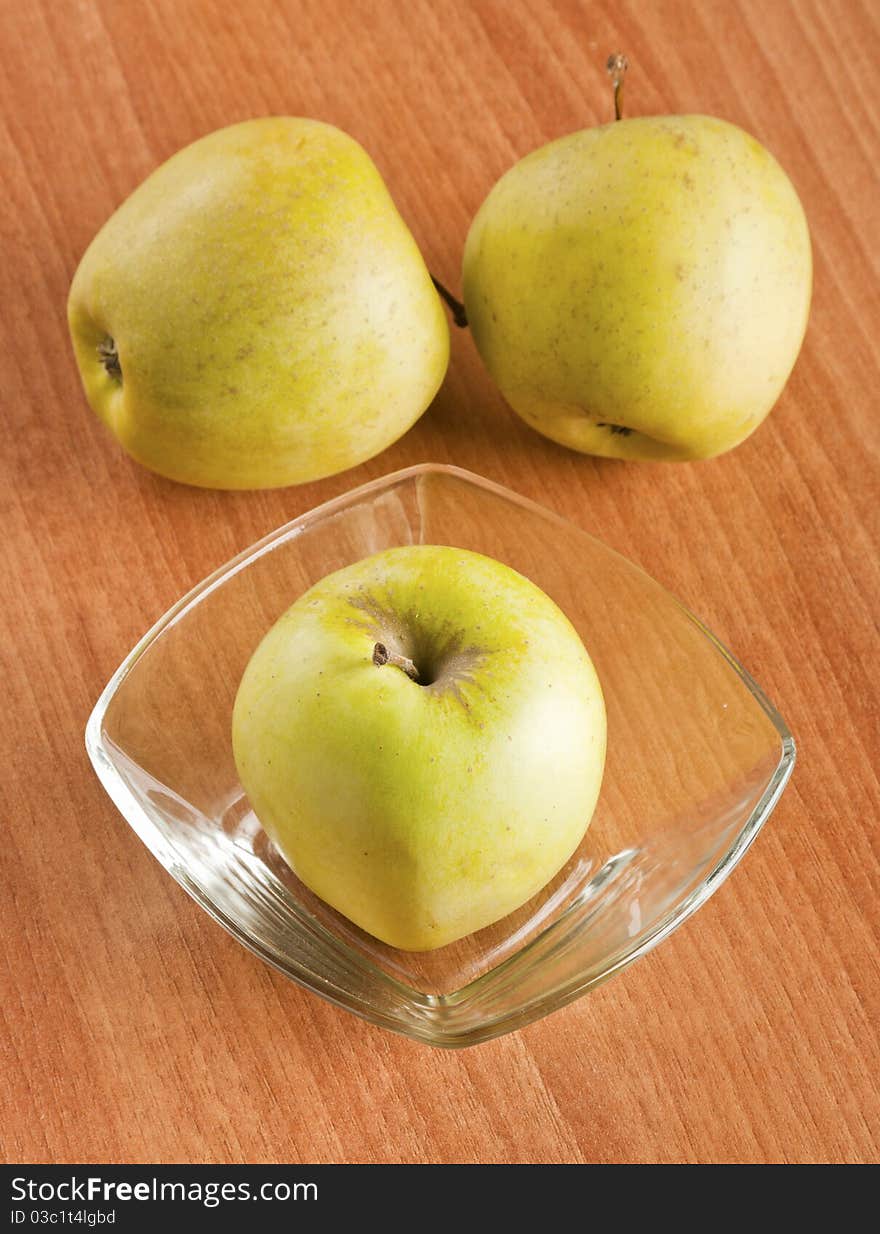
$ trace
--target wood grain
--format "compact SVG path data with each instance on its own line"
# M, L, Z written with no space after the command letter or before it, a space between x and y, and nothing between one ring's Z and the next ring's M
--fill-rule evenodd
M870 1161L878 1158L878 653L880 433L878 429L880 10L874 0L609 1L393 0L0 0L0 373L2 444L0 808L3 828L2 1156L9 1161L496 1162ZM524 1031L460 1054L436 1052L370 1027L274 975L211 922L150 857L99 787L83 752L83 724L105 681L137 638L188 586L277 524L364 480L424 459L456 462L536 498L644 564L730 644L778 704L798 739L799 761L789 790L743 865L699 914L656 952L592 995ZM576 456L536 436L503 406L465 333L456 331L449 377L431 410L399 444L357 471L287 491L233 495L188 490L153 477L126 459L90 412L81 394L64 323L66 291L81 252L109 213L162 158L211 128L254 115L281 112L317 115L352 132L371 151L435 273L455 287L466 226L493 181L518 157L548 138L610 117L603 58L620 47L630 55L629 113L708 111L745 126L778 155L797 185L811 223L816 262L814 310L802 358L773 416L742 448L711 463L661 466L611 464Z

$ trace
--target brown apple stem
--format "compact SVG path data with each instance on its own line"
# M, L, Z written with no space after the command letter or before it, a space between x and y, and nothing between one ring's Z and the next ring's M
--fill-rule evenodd
M628 61L625 55L620 52L610 55L606 63L607 72L612 79L614 95L615 122L622 119L624 77L628 67Z
M432 281L438 293L450 309L454 323L458 328L468 328L468 320L464 304L455 297L448 290L437 278L431 275Z
M390 664L401 669L413 681L419 681L419 672L412 660L395 652L391 652L384 644L377 642L373 648L372 660L375 665L380 666Z

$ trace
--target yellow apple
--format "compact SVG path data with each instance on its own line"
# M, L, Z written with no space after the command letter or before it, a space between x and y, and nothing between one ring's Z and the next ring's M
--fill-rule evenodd
M603 773L606 739L605 707L596 671L576 631L551 598L505 564L475 553L436 545L389 549L328 576L302 595L261 641L243 675L233 710L233 751L241 780L260 822L301 881L335 909L386 943L407 950L432 950L490 924L529 900L555 875L581 841L593 813Z
M230 489L272 487L310 481L359 464L389 446L422 415L442 381L448 360L448 331L444 311L423 261L373 162L355 140L330 125L307 119L284 117L253 120L216 131L175 154L134 191L94 238L73 278L68 305L69 326L88 401L133 458L162 475L195 485Z
M717 118L694 115L633 118L565 136L526 156L499 180L476 215L467 239L463 265L464 302L477 347L508 402L528 424L555 441L587 453L621 458L678 460L711 457L736 446L760 424L775 403L797 358L806 327L811 295L812 263L807 222L795 188L771 154L748 133Z

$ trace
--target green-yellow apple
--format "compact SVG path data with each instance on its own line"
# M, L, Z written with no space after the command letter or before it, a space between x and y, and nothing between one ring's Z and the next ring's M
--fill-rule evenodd
M445 374L449 342L444 310L419 252L372 161L356 141L332 126L309 119L284 117L253 120L216 131L178 152L143 182L99 231L83 257L69 290L68 317L75 353L88 401L133 458L166 477L196 485L231 489L273 487L309 481L352 467L382 451L407 430L429 405Z
M713 117L693 115L633 118L565 136L524 157L496 183L475 218L467 239L463 265L464 302L478 349L506 399L527 423L553 440L586 453L622 458L682 460L714 456L738 444L759 425L776 401L795 362L805 332L811 296L811 249L805 214L793 185L771 154L743 130Z
M568 619L540 588L504 564L476 553L442 546L412 546L387 550L327 576L301 596L261 641L244 672L233 710L233 750L241 782L261 823L295 873L313 892L375 937L403 950L432 950L488 925L525 903L551 879L578 846L593 815L604 767L606 724L602 692L589 655Z

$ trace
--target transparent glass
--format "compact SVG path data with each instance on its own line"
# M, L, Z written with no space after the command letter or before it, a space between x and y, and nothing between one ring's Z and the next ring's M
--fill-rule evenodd
M700 906L736 865L775 805L794 765L795 746L780 716L746 672L693 615L640 569L562 518L484 479L451 467L424 464L375 481L294 520L231 561L178 602L137 645L107 685L88 722L85 741L96 772L123 816L166 869L221 924L249 949L303 986L377 1024L435 1046L464 1047L516 1029L568 1003L655 946ZM581 846L554 880L526 905L497 924L438 951L416 954L396 951L361 931L302 887L264 834L238 782L231 749L231 711L240 676L262 635L305 589L328 573L387 547L421 542L470 548L506 562L545 589L578 628L602 681L608 713L608 759L598 807Z

